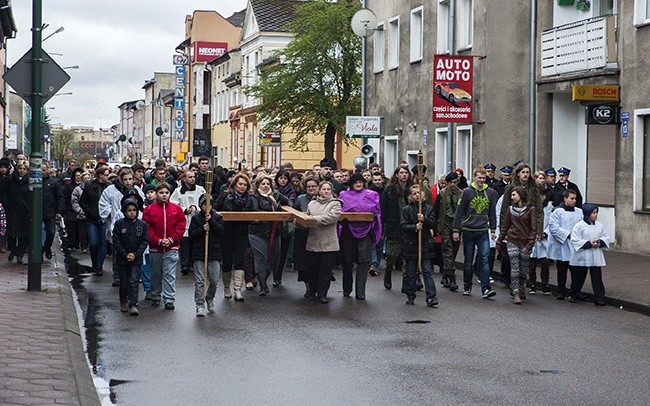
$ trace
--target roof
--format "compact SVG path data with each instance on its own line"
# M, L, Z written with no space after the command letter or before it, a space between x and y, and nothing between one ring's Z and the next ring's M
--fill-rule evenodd
M16 25L14 18L11 4L9 0L0 0L0 39L4 40L4 38L14 38L16 34L17 30Z
M253 10L254 15L257 21L260 31L275 32L289 32L284 26L294 19L296 6L304 2L303 0L250 0L250 4Z
M245 15L246 9L245 9L238 12L236 12L231 16L227 18L228 21L235 26L240 27L242 27L244 22Z

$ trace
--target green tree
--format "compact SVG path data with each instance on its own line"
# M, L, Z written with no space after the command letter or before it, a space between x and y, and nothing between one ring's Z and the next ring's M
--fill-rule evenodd
M292 148L306 150L309 133L324 133L325 156L334 159L335 134L344 134L346 115L358 115L360 108L361 76L361 41L351 30L350 24L353 14L360 9L360 2L356 0L340 0L336 3L329 3L324 0L313 0L297 6L295 19L286 26L295 37L288 46L276 54L275 63L266 64L262 71L260 80L256 85L244 88L245 92L260 99L258 110L261 121L272 129L292 128L297 135L289 142Z
M74 132L69 130L62 130L52 135L51 142L52 142L51 149L51 154L52 160L56 161L61 167L70 157L71 152L69 149L71 144L74 140Z

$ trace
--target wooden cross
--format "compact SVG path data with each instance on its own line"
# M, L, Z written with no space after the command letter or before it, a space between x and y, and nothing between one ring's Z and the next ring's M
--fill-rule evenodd
M311 228L316 227L316 221L312 219L307 219L307 214L288 206L281 206L281 211L273 212L260 211L254 212L248 212L226 211L220 212L224 221L295 221L295 223L305 228ZM348 220L348 221L373 222L375 217L373 213L365 212L342 212L339 217L339 221Z

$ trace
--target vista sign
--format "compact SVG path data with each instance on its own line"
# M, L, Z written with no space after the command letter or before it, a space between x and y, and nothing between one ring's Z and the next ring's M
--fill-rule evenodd
M473 56L460 56L434 55L433 88L433 122L451 122L472 123L472 118L473 66Z

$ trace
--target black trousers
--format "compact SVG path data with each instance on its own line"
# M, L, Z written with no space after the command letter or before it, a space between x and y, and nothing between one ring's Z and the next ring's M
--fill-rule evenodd
M191 242L189 237L182 237L179 251L180 257L181 269L187 271L191 271L193 268L192 263L190 259L191 246Z
M330 285L332 269L334 267L337 252L312 252L308 251L307 253L310 266L309 279L309 290L311 295L314 295L318 298L326 298Z
M605 289L602 280L602 271L601 267L587 267L571 266L571 273L572 277L570 294L572 297L577 298L584 284L588 271L590 274L592 287L594 292L595 301L604 300L605 296Z
M575 267L570 267L569 262L565 261L556 260L557 281L558 289L558 294L563 296L567 294L567 280L568 270L571 269L572 277L573 279L573 268Z

